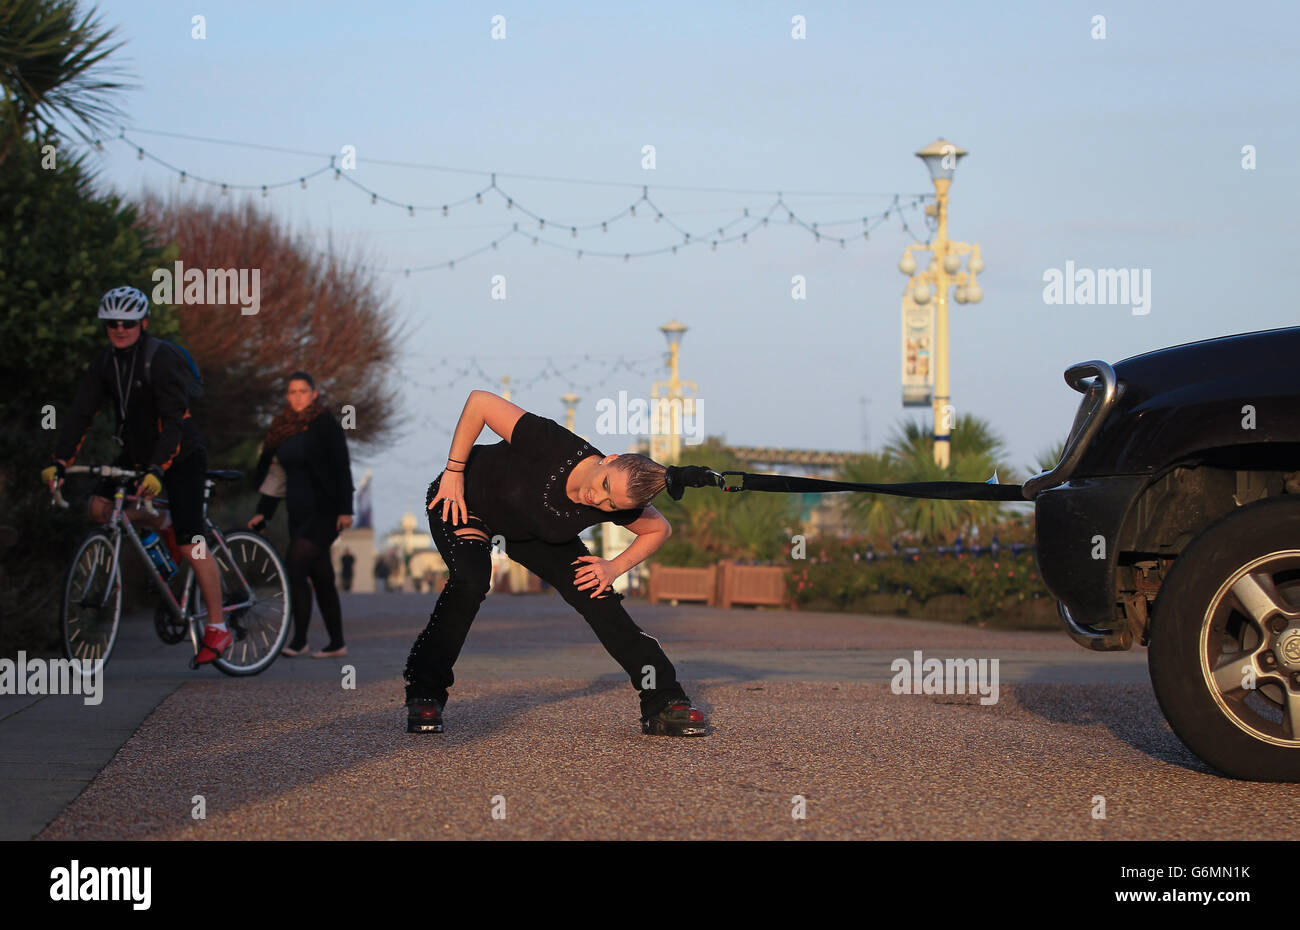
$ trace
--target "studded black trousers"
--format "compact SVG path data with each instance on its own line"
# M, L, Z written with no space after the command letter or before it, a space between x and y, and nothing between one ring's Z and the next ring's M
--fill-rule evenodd
M640 629L625 610L621 593L610 591L594 599L588 590L579 590L575 584L576 558L591 553L578 537L557 545L538 540L506 542L508 556L547 582L586 620L603 646L628 675L639 694L643 713L652 714L686 695L677 680L675 669L656 639ZM426 625L413 644L404 673L407 701L432 697L446 706L449 688L454 682L453 667L479 608L489 589L491 570L491 541L457 534L455 528L441 519L441 507L427 512L433 541L447 563L449 575ZM436 495L436 481L426 499ZM484 528L482 523L471 520L470 525Z

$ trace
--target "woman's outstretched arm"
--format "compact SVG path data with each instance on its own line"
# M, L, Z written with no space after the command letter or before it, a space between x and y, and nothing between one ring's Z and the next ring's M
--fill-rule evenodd
M485 425L506 440L510 441L515 426L519 419L526 411L509 401L488 391L474 390L469 395L455 430L449 455L453 459L463 462L467 460L475 441Z
M512 439L515 426L525 410L499 396L483 390L475 390L470 393L456 427L452 441L448 461L437 496L427 506L431 512L441 503L443 521L450 520L454 526L464 523L467 513L464 498L464 472L475 441L486 425L508 442Z
M671 524L652 506L646 505L641 517L626 526L637 537L622 553L612 559L607 560L594 556L580 556L573 564L575 571L575 586L580 590L591 590L591 597L597 597L620 576L653 554L671 536Z
M610 560L617 574L623 574L643 561L656 551L669 537L672 533L670 522L652 506L648 505L644 508L642 516L625 527L638 537L619 555Z

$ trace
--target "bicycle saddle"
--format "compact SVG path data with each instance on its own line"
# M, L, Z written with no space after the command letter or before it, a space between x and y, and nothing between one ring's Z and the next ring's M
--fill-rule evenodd
M237 470L209 470L205 472L207 478L215 480L237 480L242 478L242 472Z

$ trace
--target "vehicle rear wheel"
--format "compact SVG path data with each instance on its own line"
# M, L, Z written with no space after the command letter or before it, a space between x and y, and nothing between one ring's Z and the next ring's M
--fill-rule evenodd
M1259 501L1229 514L1201 533L1178 557L1161 588L1154 608L1149 645L1149 669L1157 700L1172 729L1194 753L1231 777L1261 781L1300 781L1300 498Z

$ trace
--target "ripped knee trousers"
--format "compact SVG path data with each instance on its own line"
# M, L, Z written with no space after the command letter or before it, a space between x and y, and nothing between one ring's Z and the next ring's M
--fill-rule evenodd
M407 701L432 697L445 706L448 688L454 683L453 666L462 648L472 622L489 589L492 575L491 546L486 526L481 519L472 516L456 528L443 520L440 506L427 513L434 544L448 566L448 577L425 628L417 637L409 654L404 673ZM435 480L429 489L426 504L435 496L439 482Z

